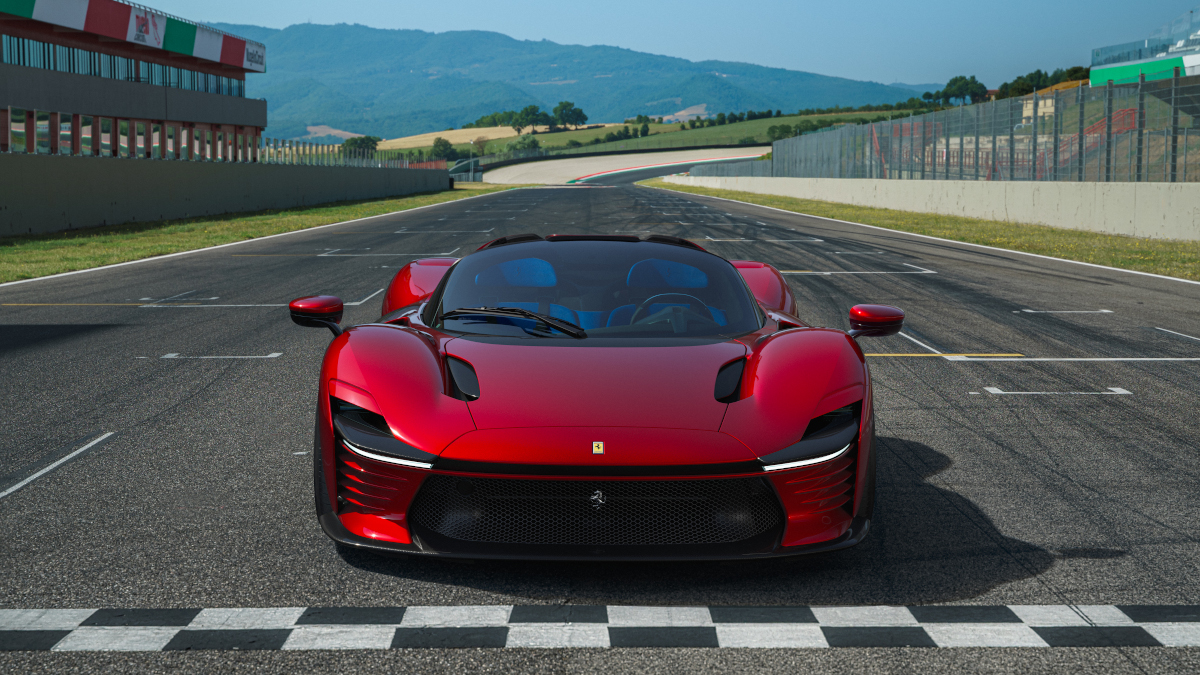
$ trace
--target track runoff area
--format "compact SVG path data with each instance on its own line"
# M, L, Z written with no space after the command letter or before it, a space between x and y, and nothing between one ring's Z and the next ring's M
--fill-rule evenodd
M594 178L583 185L520 189L137 264L0 286L1 484L0 650L0 669L111 664L98 650L128 650L119 661L153 669L168 663L277 663L330 672L420 662L422 669L606 667L708 670L801 666L865 669L1087 668L1111 671L1195 671L1200 657L1200 577L1196 573L1200 471L1195 434L1200 377L1200 285L950 242L630 184L670 167ZM321 532L312 514L311 451L313 382L328 335L292 325L284 303L301 294L337 294L347 301L346 324L377 319L380 292L398 268L417 257L463 255L491 238L520 232L667 234L686 237L725 257L767 261L785 272L809 323L845 328L847 308L860 301L898 305L909 315L902 335L863 341L877 387L878 505L872 534L857 548L829 554L741 563L462 563L338 551Z

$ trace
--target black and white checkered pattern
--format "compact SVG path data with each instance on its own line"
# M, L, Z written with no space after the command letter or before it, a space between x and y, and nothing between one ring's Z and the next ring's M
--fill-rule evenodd
M206 609L0 609L0 650L102 651L451 648L690 647L801 648L858 647L1027 647L1200 646L1200 606L1112 605L916 606L662 607L557 605L475 606L214 608Z

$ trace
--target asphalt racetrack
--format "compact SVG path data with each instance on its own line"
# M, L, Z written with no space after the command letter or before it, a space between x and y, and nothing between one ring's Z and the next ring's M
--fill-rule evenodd
M0 670L279 670L320 672L440 671L643 672L810 669L891 672L1027 671L1194 672L1200 668L1199 459L1196 437L1200 390L1200 285L1068 263L631 185L652 171L571 186L522 189L184 255L0 288L0 529L0 650ZM846 329L848 307L860 301L898 305L909 315L903 336L863 340L876 386L879 482L875 524L863 545L837 553L742 563L468 563L341 552L322 533L313 514L311 452L315 381L329 332L293 326L284 305L301 294L335 294L345 299L347 325L378 318L382 290L397 269L418 256L459 256L500 235L520 233L662 233L690 238L724 257L766 261L785 271L809 323ZM567 643L543 640L520 616L555 622ZM295 625L327 623L376 625L305 632ZM802 627L771 634L769 622Z

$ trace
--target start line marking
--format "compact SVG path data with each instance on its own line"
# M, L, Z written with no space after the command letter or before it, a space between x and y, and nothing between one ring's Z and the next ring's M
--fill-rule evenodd
M983 390L996 395L1132 395L1132 392L1121 388L1113 387L1109 387L1107 391L1097 392L1007 392L995 387L985 387ZM979 392L970 392L976 394Z

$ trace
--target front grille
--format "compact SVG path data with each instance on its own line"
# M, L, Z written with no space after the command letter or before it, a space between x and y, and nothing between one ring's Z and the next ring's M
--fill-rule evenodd
M414 527L460 542L525 545L595 546L659 546L709 544L727 544L747 540L781 527L782 513L772 487L762 478L691 480L550 480L466 478L434 474L424 481L408 513Z

